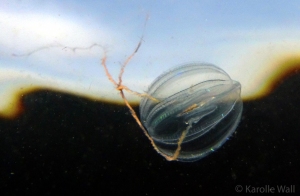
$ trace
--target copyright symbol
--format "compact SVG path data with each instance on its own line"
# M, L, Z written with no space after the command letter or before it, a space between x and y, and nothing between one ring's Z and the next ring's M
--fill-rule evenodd
M235 188L235 191L239 193L242 192L243 188L241 185L237 185Z

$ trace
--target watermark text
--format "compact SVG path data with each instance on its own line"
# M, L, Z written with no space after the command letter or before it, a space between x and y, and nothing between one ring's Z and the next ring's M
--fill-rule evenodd
M235 187L235 191L239 193L296 193L295 185L278 185L274 186L270 185L259 186L245 185L236 185Z

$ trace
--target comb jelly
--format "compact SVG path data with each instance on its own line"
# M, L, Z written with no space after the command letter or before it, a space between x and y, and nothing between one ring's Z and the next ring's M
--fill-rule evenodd
M140 104L140 112L141 120L154 142L160 153L169 157L176 156L176 160L189 162L199 160L222 146L235 130L240 120L243 106L241 98L241 85L239 82L232 80L228 74L220 68L212 64L198 63L192 63L177 67L159 76L151 85L146 93L157 100L150 99L147 97L143 97Z

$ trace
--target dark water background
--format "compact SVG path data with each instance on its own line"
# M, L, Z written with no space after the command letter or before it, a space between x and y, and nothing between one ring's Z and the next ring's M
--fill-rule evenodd
M300 103L300 75L296 75L281 83L271 95L260 100L245 102L242 119L235 133L219 150L199 161L191 163L169 162L155 152L149 142L131 116L127 107L97 102L66 94L42 90L37 92L25 95L23 99L24 113L14 120L0 119L0 189L1 195L33 194L44 195L59 193L69 195L74 194L95 193L103 195L112 195L130 193L138 193L142 195L201 195L205 193L236 194L235 187L239 185L249 185L257 187L283 185L296 185L296 193L300 191Z

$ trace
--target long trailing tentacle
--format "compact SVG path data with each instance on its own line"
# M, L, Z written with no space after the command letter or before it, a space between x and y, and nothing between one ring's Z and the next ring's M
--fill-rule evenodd
M146 27L148 19L149 19L149 15L147 15L144 25L143 30L143 32L139 42L136 48L133 53L129 56L123 64L120 71L118 79L119 79L119 85L123 84L122 83L122 78L125 68L128 64L129 62L138 51L142 43Z
M106 75L111 83L113 83L116 87L116 88L120 93L121 97L128 108L132 116L142 130L145 135L149 140L153 148L161 155L166 158L166 160L170 161L177 160L178 157L180 153L181 147L181 145L186 135L187 131L187 130L183 131L181 136L179 139L177 148L172 156L167 155L161 151L159 149L152 138L148 133L147 131L141 122L136 113L127 100L123 91L124 90L132 94L134 94L141 97L146 97L156 102L159 102L159 100L145 93L139 93L131 90L127 87L123 85L122 84L122 77L126 67L130 61L138 51L141 46L143 39L144 33L143 31L142 37L141 37L139 42L133 53L126 59L121 68L119 73L118 82L115 81L112 77L108 70L106 63L107 58L106 51L104 51L104 56L102 59L101 64L104 68ZM149 17L147 16L144 27L144 31L148 19Z

